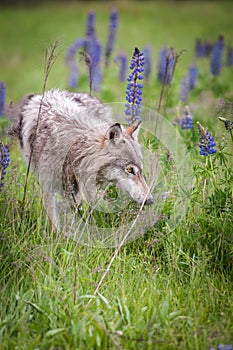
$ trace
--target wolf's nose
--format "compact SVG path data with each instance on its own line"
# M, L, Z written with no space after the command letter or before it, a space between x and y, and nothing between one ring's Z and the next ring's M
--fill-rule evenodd
M149 205L153 203L154 202L153 197L149 197L145 202L145 205Z

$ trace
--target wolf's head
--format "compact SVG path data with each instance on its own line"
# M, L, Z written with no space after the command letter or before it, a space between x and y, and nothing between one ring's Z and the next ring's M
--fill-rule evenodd
M153 204L153 198L147 185L142 173L143 164L142 161L142 153L140 144L138 142L138 134L140 122L132 125L127 128L118 123L112 124L108 129L102 141L104 152L108 157L109 161L105 162L98 172L98 180L104 179L115 184L119 189L126 193L138 204Z

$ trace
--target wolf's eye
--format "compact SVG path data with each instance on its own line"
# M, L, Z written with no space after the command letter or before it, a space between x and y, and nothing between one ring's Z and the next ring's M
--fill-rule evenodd
M130 174L134 174L135 172L134 173L134 168L130 166L126 167L126 172L128 172Z

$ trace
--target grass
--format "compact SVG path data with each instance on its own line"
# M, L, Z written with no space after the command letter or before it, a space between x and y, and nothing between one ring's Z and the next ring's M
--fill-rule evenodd
M208 349L221 343L233 344L232 314L233 266L233 198L232 141L229 133L225 131L224 124L217 119L216 106L219 97L232 101L232 68L223 67L221 75L215 80L210 78L208 59L198 61L199 75L197 87L191 92L189 103L195 122L199 121L213 133L219 153L207 158L199 156L197 130L178 130L190 154L193 171L192 188L188 194L189 204L184 216L172 231L168 231L167 218L174 203L168 199L162 213L163 217L141 237L121 247L112 261L116 249L85 246L53 231L42 204L39 186L36 180L30 176L22 221L23 190L27 169L23 162L18 144L4 133L6 120L1 120L1 140L11 145L11 161L0 197L0 216L1 262L0 277L1 295L0 318L0 349L51 349L154 349ZM58 87L67 89L67 71L64 64L65 51L75 38L84 36L86 15L91 8L97 13L97 30L102 42L106 40L110 4L99 2L59 3L49 3L36 7L2 8L0 12L0 45L1 79L6 82L8 102L18 99L29 92L42 91L44 80L44 55L51 42L60 39L60 54L49 76L47 88ZM147 43L152 45L154 59L153 76L144 86L144 105L155 109L162 88L156 78L156 57L162 45L174 46L178 51L185 50L177 65L168 102L166 119L174 121L178 98L179 83L193 59L194 42L197 37L214 41L221 31L227 43L231 46L232 20L232 4L228 2L115 2L121 16L115 52L123 48L131 56L135 45L141 48ZM125 84L117 81L118 67L112 63L109 70L105 72L102 91L96 95L106 102L124 101ZM169 164L167 151L151 140L143 139L146 147L157 152L161 162L166 186L171 178L174 163ZM88 92L89 88L84 67L82 66L79 91ZM109 217L99 218L101 224L112 225L118 223L119 218L114 214ZM123 220L127 221L131 212L123 214ZM172 176L172 187L176 180ZM226 116L232 118L232 112Z

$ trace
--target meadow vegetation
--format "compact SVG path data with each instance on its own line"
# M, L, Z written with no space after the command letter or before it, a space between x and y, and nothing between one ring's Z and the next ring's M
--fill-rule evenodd
M26 197L25 190L27 168L22 159L18 142L7 134L10 122L0 116L0 141L10 146L10 163L7 169L0 195L0 256L1 260L0 277L1 302L0 311L0 349L38 350L111 349L200 349L232 349L233 341L233 164L232 156L233 144L233 68L226 65L225 51L220 75L214 76L210 73L210 57L197 58L194 50L196 38L214 43L220 35L224 35L225 49L232 44L232 14L233 6L231 2L129 1L113 2L120 15L115 45L108 68L103 66L103 78L100 91L92 93L105 102L125 102L125 93L127 82L118 80L119 66L114 59L118 53L124 51L130 60L135 47L142 49L149 44L152 52L152 70L149 78L143 82L143 106L156 110L160 101L162 113L180 135L191 159L193 175L190 184L188 208L172 230L166 224L174 203L167 197L160 220L135 240L116 248L104 248L82 245L52 229L43 206L39 185L31 174L28 179ZM65 61L67 50L77 37L84 37L87 14L91 9L96 15L96 31L102 46L107 42L110 2L84 2L44 3L38 6L4 7L0 10L0 80L6 83L7 103L18 100L29 93L42 91L45 77L45 53L53 42L58 41L57 56L46 82L46 90L55 87L72 90L67 84L68 70ZM157 76L157 61L160 50L164 45L174 48L179 55L170 86L166 85L162 102L160 100L162 85ZM146 148L158 153L166 175L171 177L171 188L176 185L172 160L151 135L143 134L141 140ZM195 87L189 92L188 101L180 101L181 82L189 67L194 61L198 68L198 76ZM214 139L216 154L200 155L200 136L208 129ZM80 69L79 84L73 91L89 92L88 75L84 60L77 54ZM187 103L192 116L193 128L182 128L177 118L182 116ZM100 225L118 225L119 215L96 217ZM122 213L124 221L131 220L137 211L133 205L127 213Z

